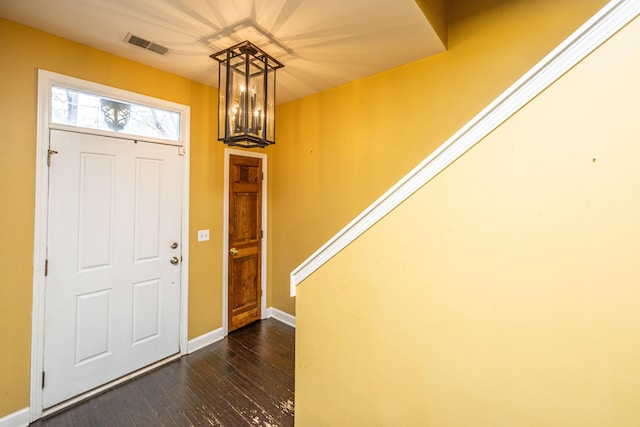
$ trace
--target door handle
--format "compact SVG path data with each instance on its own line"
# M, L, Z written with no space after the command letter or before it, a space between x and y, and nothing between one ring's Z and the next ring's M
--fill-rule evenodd
M170 261L171 264L176 265L179 263L179 259L175 256L171 258Z
M232 256L234 256L238 254L238 252L236 248L231 248L230 251L229 251Z

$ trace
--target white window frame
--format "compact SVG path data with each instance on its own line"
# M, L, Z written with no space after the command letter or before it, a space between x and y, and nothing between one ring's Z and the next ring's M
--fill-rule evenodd
M180 324L180 354L188 354L188 282L189 260L189 217L190 133L190 107L184 105L147 96L43 70L38 70L37 130L36 145L36 179L33 272L33 288L31 358L30 404L29 412L30 420L35 421L43 415L42 394L42 373L44 369L44 336L45 285L46 279L44 275L46 258L48 201L49 186L48 179L49 174L47 160L50 141L50 129L56 129L135 140L177 146L184 159L182 211L182 246ZM180 120L180 138L179 142L74 126L55 124L51 123L51 103L52 89L54 85L111 98L177 112L181 115Z
M39 82L41 73L49 74L48 96L46 110L38 112L46 115L48 129L56 129L112 137L170 145L184 146L188 135L188 119L184 121L185 115L185 108L188 113L189 107L171 102L115 88L42 70L39 70ZM53 86L69 89L118 101L122 101L140 105L144 105L154 108L176 112L181 115L180 122L180 137L178 141L157 138L121 132L57 123L52 122L51 99L51 93Z
M145 142L149 142L161 144L183 146L183 142L187 129L183 126L182 119L183 113L175 107L185 107L178 104L168 103L168 101L161 102L158 99L130 92L122 91L122 96L117 98L111 93L106 93L110 89L113 91L119 91L118 89L106 87L101 85L96 86L92 89L86 90L55 82L52 84L51 89L54 87L70 90L98 97L131 104L150 107L155 109L173 112L180 115L179 139L175 140L164 138L158 138L131 133L117 131L56 122L53 121L53 113L51 103L48 110L49 117L50 129L55 129L87 133L97 135L113 137L116 136L120 138ZM80 81L85 83L89 82Z

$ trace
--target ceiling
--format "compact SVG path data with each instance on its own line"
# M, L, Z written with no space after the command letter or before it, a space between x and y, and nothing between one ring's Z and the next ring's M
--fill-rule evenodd
M108 0L0 0L0 16L83 44L209 85L217 87L217 62L208 56L247 39L284 64L284 68L278 71L277 100L279 104L442 52L446 49L414 0ZM128 33L169 48L170 52L164 56L125 42Z

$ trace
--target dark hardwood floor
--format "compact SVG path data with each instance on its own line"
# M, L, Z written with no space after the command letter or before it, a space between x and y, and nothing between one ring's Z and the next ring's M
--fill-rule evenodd
M37 421L31 427L113 426L293 426L294 412L294 352L295 330L273 319L267 319L247 326L230 334L225 339L170 363L66 410Z

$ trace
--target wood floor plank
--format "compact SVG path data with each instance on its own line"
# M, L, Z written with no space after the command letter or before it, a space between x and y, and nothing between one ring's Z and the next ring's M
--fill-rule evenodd
M295 330L273 319L267 319L247 326L232 333L224 339L192 354L188 355L68 409L35 422L32 427L141 426L213 426L236 427L255 426L272 427L279 426L286 427L294 425L294 376Z

